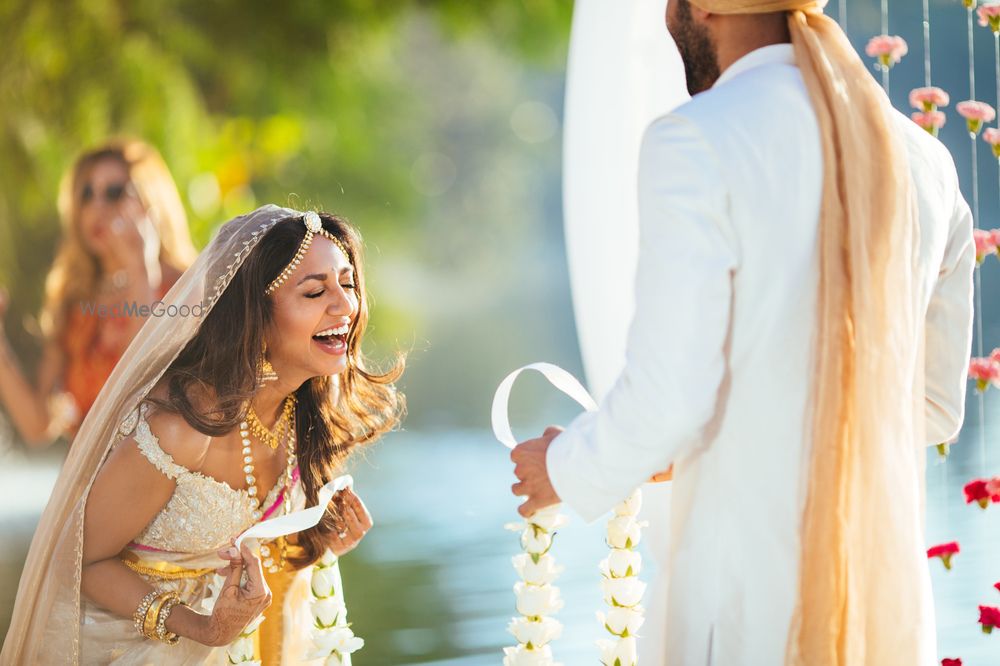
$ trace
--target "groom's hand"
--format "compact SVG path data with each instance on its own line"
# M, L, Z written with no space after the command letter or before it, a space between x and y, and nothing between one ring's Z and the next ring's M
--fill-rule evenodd
M548 506L559 503L560 499L552 485L548 473L546 461L546 453L551 441L563 431L562 427L549 426L541 437L525 441L513 449L510 456L515 465L514 474L520 481L512 486L512 491L515 496L526 496L527 500L519 506L518 513L526 518Z

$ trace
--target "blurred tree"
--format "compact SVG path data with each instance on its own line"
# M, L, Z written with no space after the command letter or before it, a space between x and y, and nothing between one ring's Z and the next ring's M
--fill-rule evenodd
M29 334L42 297L43 277L59 237L55 201L59 177L78 151L112 134L130 134L149 140L161 150L186 201L196 244L204 245L219 222L266 201L346 212L381 249L432 243L415 234L417 222L428 214L428 191L457 167L433 147L441 139L462 150L448 122L464 113L453 106L470 101L443 94L433 72L419 72L412 66L426 46L413 26L430 24L430 30L450 41L486 43L495 51L541 69L562 70L572 5L560 0L440 0L348 0L276 3L257 0L237 2L88 0L48 1L8 0L0 4L0 248L0 284L14 289L10 322L25 321ZM29 359L38 347L18 325L8 327L13 342ZM385 307L376 313L376 323L404 314ZM441 258L462 244L439 243ZM498 140L506 140L510 131L502 122ZM452 225L435 236L440 239L456 231Z

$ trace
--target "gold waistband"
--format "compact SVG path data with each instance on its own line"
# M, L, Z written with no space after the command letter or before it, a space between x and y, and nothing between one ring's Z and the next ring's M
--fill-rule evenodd
M143 560L132 551L123 551L119 557L127 567L140 574L167 580L198 578L215 572L214 568L206 568L190 569L178 566L168 562L160 561Z

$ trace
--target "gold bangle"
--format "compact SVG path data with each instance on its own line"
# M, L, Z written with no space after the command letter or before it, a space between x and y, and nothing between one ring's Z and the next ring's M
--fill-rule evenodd
M146 616L151 605L156 597L160 594L159 591L154 589L143 597L133 614L133 619L136 630L139 634L145 636L143 629Z
M147 611L144 619L143 628L143 633L146 637L151 639L155 638L156 620L165 601L174 593L170 592L163 592L158 595Z
M179 640L179 636L175 633L167 631L166 627L166 623L173 609L177 604L186 605L175 593L165 601L158 614L156 622L156 637L157 639L170 645L176 644Z

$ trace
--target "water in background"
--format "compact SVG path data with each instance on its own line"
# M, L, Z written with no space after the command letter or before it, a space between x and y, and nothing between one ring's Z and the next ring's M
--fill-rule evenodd
M509 559L518 552L517 535L502 528L514 518L517 501L508 493L512 478L507 451L484 430L393 433L352 466L358 488L375 518L375 527L357 550L341 561L354 630L367 641L354 660L360 666L418 664L477 666L500 664L501 647L514 642L504 629L515 612L512 587L517 578ZM928 538L934 543L958 539L963 547L949 573L936 561L930 562L937 606L941 656L962 657L966 666L995 665L1000 657L1000 636L983 634L976 623L978 603L1000 605L1000 593L991 586L1000 579L1000 561L994 556L1000 541L1000 507L984 511L964 504L960 487L979 472L980 460L976 431L968 430L966 441L954 446L947 464L938 462L936 451L928 452ZM576 518L557 537L554 553L567 570L558 581L567 605L558 616L567 626L563 638L556 643L557 658L569 665L596 663L597 653L593 643L601 631L593 613L602 607L596 564L605 555L602 524L586 525ZM56 454L37 457L9 454L4 462L6 472L0 491L5 539L0 543L0 634L5 634L19 572L34 525L54 482L60 457Z

